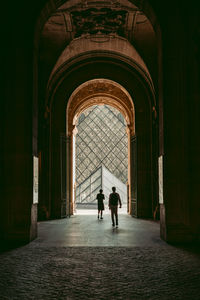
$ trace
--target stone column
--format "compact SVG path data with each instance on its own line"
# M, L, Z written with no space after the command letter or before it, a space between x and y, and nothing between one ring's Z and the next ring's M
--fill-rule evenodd
M4 74L5 78L4 95L3 140L4 147L3 156L3 186L4 188L1 200L3 203L3 215L1 221L1 235L4 240L18 243L23 242L27 242L35 238L37 234L37 204L33 204L33 156L37 156L37 148L33 148L33 144L38 141L32 140L33 134L33 101L33 90L32 66L29 61L32 61L32 52L28 47L28 39L25 46L25 37L19 37L17 41L14 41L14 47L9 45L13 52L7 52L8 58L4 58L7 63Z
M67 139L67 150L66 148L67 156L67 166L66 164L67 172L67 181L66 179L67 184L66 188L67 200L67 213L68 215L72 215L73 213L73 182L72 178L73 174L72 163L73 146L72 141L72 136L68 136Z
M164 142L163 165L163 203L160 204L161 226L161 237L169 242L184 242L193 240L192 232L189 223L189 205L190 198L188 192L188 176L187 172L188 166L188 120L187 97L186 86L187 88L186 75L187 71L186 60L187 55L185 41L185 31L179 11L174 10L172 14L166 23L163 32L163 98Z
M137 149L136 136L134 135L135 136L130 136L130 152L129 150L130 156L130 214L135 217L137 217L138 213L137 212Z

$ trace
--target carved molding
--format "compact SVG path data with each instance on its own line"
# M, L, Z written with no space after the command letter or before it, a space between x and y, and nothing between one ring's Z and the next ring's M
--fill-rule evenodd
M74 127L76 123L78 116L86 109L94 105L99 105L104 104L112 106L119 110L125 118L128 127L130 131L130 135L134 135L135 129L135 116L133 100L128 93L123 87L116 83L110 80L104 79L96 79L87 82L76 89L70 98L67 107L67 134L71 135Z
M75 33L75 37L79 37L83 34L95 34L99 33L104 34L116 33L120 36L125 36L125 29L127 13L129 13L125 10L115 10L107 7L101 8L97 8L93 7L85 10L77 11L72 11L71 14L73 22L73 25Z

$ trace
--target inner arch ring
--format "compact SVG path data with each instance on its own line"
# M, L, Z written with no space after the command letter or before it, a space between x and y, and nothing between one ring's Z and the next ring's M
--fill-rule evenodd
M67 106L67 135L70 136L72 135L78 116L85 110L90 107L94 105L99 105L103 104L113 106L121 112L125 119L128 127L130 131L131 136L135 134L135 113L134 104L132 99L130 95L126 89L118 83L111 80L100 78L102 79L96 79L90 80L82 84L77 88L74 91L69 99Z

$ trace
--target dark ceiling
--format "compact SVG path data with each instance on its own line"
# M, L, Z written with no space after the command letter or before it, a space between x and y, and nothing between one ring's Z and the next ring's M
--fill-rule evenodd
M49 18L46 23L41 34L39 64L40 82L43 84L41 88L45 89L47 83L51 72L63 50L67 47L72 40L83 35L99 35L118 35L128 40L138 52L146 64L150 72L153 79L156 78L157 67L157 61L156 38L152 25L142 11L130 2L126 0L114 1L90 1L70 0L57 9Z

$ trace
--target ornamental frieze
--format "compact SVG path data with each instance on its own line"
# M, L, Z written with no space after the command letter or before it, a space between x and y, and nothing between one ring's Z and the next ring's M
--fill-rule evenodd
M71 14L73 22L73 26L75 33L75 37L78 37L84 34L99 34L97 33L105 34L109 34L114 33L119 35L125 37L125 28L127 15L127 11L123 10L114 10L110 8L89 8L89 9L78 11L72 11Z

